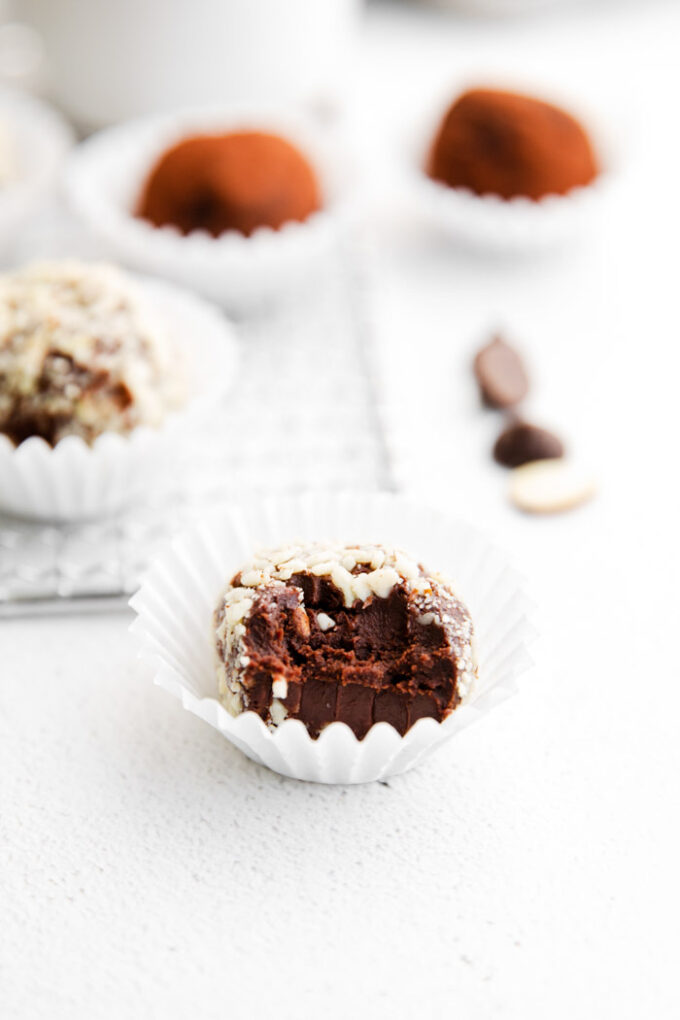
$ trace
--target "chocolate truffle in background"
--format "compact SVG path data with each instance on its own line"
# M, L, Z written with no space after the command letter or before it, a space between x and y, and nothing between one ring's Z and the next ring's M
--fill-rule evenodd
M376 722L388 722L402 735L423 716L442 721L469 695L477 673L472 644L473 625L468 610L442 578L430 574L401 551L381 546L360 547L313 543L260 552L236 574L220 598L215 614L217 667L220 700L232 715L253 710L272 728L289 718L301 720L314 738L332 721L345 722L360 740Z
M169 412L183 402L183 387L177 367L177 358L164 328L154 318L134 280L112 266L66 260L40 263L0 276L0 430L16 445L36 435L52 446L67 436L78 436L89 444L104 432L128 433L140 425L158 426Z
M290 141L275 135L251 130L221 135L194 136L181 141L162 155L150 173L137 207L137 215L158 227L172 225L185 234L201 229L216 237L228 231L236 231L248 236L261 227L277 229L289 221L303 221L321 207L320 189L314 170L304 155Z
M598 167L592 144L583 126L567 112L553 105L528 96L489 89L474 89L466 92L456 100L445 115L430 149L426 169L430 178L452 187L468 189L478 195L493 194L506 199L522 196L537 200L547 195L563 195L575 188L589 185L598 174Z

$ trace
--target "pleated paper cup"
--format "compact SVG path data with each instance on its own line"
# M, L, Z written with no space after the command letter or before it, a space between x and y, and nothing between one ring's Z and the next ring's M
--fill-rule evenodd
M0 433L0 511L25 518L55 521L70 521L91 519L113 513L129 505L152 489L177 452L187 432L205 419L234 381L237 364L237 345L233 327L218 310L193 295L161 281L138 278L145 302L156 321L167 329L169 342L178 355L186 373L187 400L179 409L170 413L159 427L140 426L127 434L105 432L90 445L78 436L65 437L52 447L40 437L30 437L17 446Z
M506 199L494 194L477 194L466 188L452 187L428 177L425 169L428 153L446 108L445 103L429 118L427 128L404 143L402 150L401 177L406 198L413 212L435 229L457 243L481 252L501 255L528 254L568 246L590 231L601 216L611 192L615 159L611 138L603 142L604 132L589 126L591 118L583 120L590 137L595 140L600 172L590 185L573 189L565 194L550 194L536 200L521 196Z
M114 255L132 267L177 281L240 315L257 310L305 287L342 236L355 215L353 170L347 159L347 145L339 140L332 130L320 128L310 120L249 108L238 108L182 112L174 115L141 120L106 129L88 140L73 153L66 175L67 192L73 209ZM183 235L171 226L158 228L133 214L147 176L160 155L183 138L200 133L223 133L237 130L257 130L277 134L291 141L308 157L320 182L324 207L302 222L290 221L277 230L263 226L248 237L231 230L216 238L202 230Z
M415 766L435 748L515 692L517 677L532 663L526 647L535 634L527 616L530 605L519 576L497 549L470 526L388 494L308 494L293 498L253 501L211 518L178 537L149 571L131 604L138 616L131 627L140 644L140 652L157 684L181 701L183 706L218 730L250 758L289 778L336 784L362 783L399 774ZM376 723L360 742L346 724L334 721L313 740L302 722L291 718L272 730L252 711L232 717L218 700L213 613L224 586L259 546L275 546L299 540L395 544L428 567L449 576L459 597L468 605L474 623L479 679L468 700L441 723L431 718L420 719L403 737L387 722Z
M0 187L0 253L5 253L18 238L22 228L41 208L55 188L67 153L73 142L73 133L61 116L45 104L25 94L0 88L0 122L9 147L10 166L8 179Z

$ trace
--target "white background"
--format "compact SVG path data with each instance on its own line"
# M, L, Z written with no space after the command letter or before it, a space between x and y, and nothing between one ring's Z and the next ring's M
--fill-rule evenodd
M351 104L381 196L375 266L374 323L395 473L403 489L483 525L524 570L537 605L536 665L515 697L415 772L381 785L345 789L297 785L255 765L143 678L124 617L5 622L0 632L0 829L3 835L0 1012L13 1018L338 1017L666 1018L680 1012L677 979L680 839L677 832L679 748L677 407L680 331L678 307L680 10L676 4L647 1L504 23L459 21L401 5L373 7L353 74ZM541 260L492 261L457 251L407 219L377 171L391 143L441 90L491 77L558 88L589 104L619 141L620 175L603 224L579 249ZM499 422L478 407L469 372L471 352L500 323L527 355L533 373L535 417L563 432L575 455L596 466L600 497L576 513L549 520L524 518L505 502L506 475L488 457Z

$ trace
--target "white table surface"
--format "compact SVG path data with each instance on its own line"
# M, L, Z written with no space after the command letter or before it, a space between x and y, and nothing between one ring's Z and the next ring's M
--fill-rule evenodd
M579 249L555 257L504 264L462 254L404 219L388 195L378 216L374 318L395 472L403 489L479 523L510 551L527 576L541 634L522 692L417 770L380 786L324 788L287 781L249 762L218 735L145 680L123 616L4 622L0 627L0 831L1 837L0 1014L13 1018L356 1017L662 1018L678 1016L678 806L680 681L676 648L678 549L677 429L671 421L678 392L680 325L676 298L680 225L678 118L680 7L650 0L524 22L459 22L401 6L372 8L356 67L352 99L365 138L375 123L392 132L448 83L502 72L584 94L625 139L622 174L604 228ZM473 349L498 322L524 348L533 369L536 417L562 430L575 452L597 466L601 494L588 508L549 520L521 517L504 500L505 476L487 454L498 422L478 408L467 365Z

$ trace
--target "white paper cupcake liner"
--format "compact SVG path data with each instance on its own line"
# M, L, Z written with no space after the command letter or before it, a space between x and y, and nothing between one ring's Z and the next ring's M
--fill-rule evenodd
M141 120L102 131L81 145L72 155L66 174L66 187L72 207L115 256L135 268L174 280L240 314L299 290L333 248L354 214L352 176L345 147L328 132L303 120L241 107L231 109L186 112L168 116ZM182 138L195 133L236 130L242 128L270 131L288 138L308 156L319 177L325 207L302 222L289 222L280 229L261 228L248 238L233 230L216 238L201 230L185 236L172 227L157 228L132 214L151 167L165 150Z
M287 777L325 783L363 783L401 773L418 764L424 756L514 692L517 676L532 663L526 647L535 634L527 616L529 605L518 574L507 564L505 558L471 527L388 494L307 494L294 498L254 501L207 521L203 525L178 537L149 571L131 604L138 616L131 628L141 644L140 654L153 671L156 683L181 700L184 707L217 729L250 758ZM398 545L429 567L448 575L473 616L480 678L469 700L442 722L421 718L403 737L388 723L376 723L361 742L343 722L331 723L314 741L300 720L288 720L272 731L251 711L233 718L216 698L213 612L222 588L258 546L274 546L297 539L379 542Z
M42 206L56 186L66 153L73 143L73 133L65 121L47 105L27 95L2 88L0 92L0 120L4 127L16 166L11 178L0 187L0 252L5 253L17 238L22 227Z
M436 229L458 243L477 250L506 255L537 252L569 245L589 231L600 216L611 190L613 153L610 140L603 141L604 133L591 125L592 118L581 118L594 142L601 171L590 185L574 189L564 195L548 195L536 201L523 196L507 199L491 194L479 195L465 188L453 188L429 178L424 170L428 152L446 108L445 102L428 121L428 127L404 145L402 161L402 182L407 199L414 212ZM518 89L532 95L534 90L519 87Z
M159 428L141 426L126 435L109 432L102 434L90 446L78 436L65 437L52 447L41 438L33 437L16 446L0 433L0 511L32 519L63 521L93 518L114 512L128 505L154 485L188 430L205 417L234 382L237 363L237 345L233 328L218 310L193 295L161 281L139 278L145 298L156 318L167 327L170 341L187 367L188 399L179 410L171 412Z

